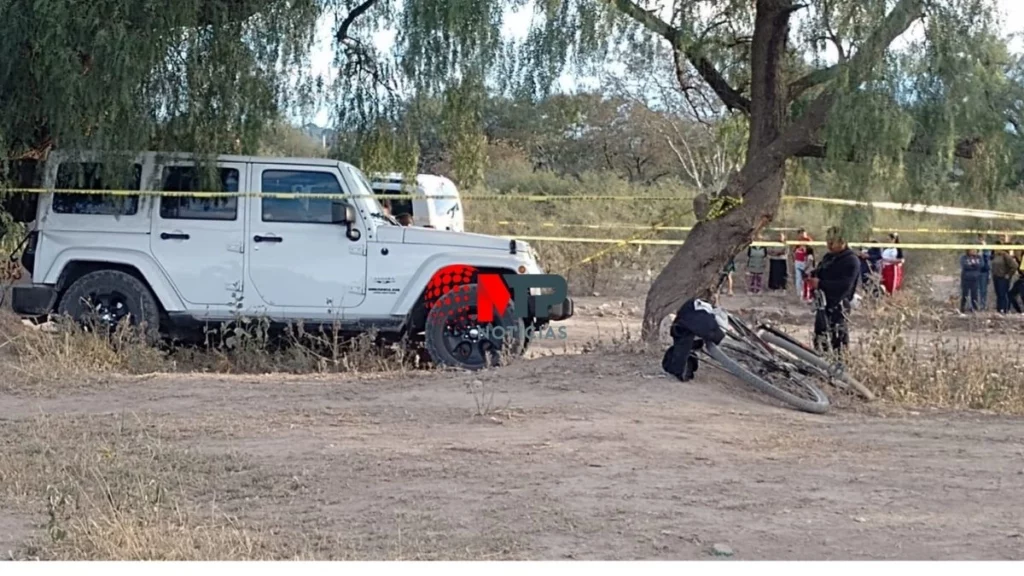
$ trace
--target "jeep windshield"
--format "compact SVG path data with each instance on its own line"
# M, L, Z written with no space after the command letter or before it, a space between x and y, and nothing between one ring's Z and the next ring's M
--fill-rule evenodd
M399 226L400 224L391 216L385 213L383 208L372 189L370 184L361 170L353 166L350 168L356 176L357 185L360 189L355 194L361 196L366 196L371 208L371 215L391 225Z

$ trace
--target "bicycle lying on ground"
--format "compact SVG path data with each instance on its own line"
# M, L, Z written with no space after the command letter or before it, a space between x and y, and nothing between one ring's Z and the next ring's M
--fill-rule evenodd
M762 321L757 326L757 335L774 348L781 351L790 356L793 361L803 364L806 370L815 372L819 377L840 389L853 390L868 401L875 400L874 394L865 386L849 374L839 361L831 362L821 356L814 350L782 331L772 326L770 322Z
M757 329L752 329L739 318L719 307L716 316L726 338L718 345L706 342L701 350L712 364L736 376L759 391L802 411L821 414L827 412L830 406L829 398L812 380L821 380L841 389L854 390L869 401L875 397L865 386L848 374L841 363L829 361L810 348L765 321L757 322ZM823 295L817 293L816 306L824 306Z
M719 323L726 337L717 345L706 341L701 350L711 364L732 374L757 390L802 411L820 414L828 411L830 404L828 396L810 380L819 375L818 371L811 371L785 357L736 316L719 309L725 316L724 323L720 316Z

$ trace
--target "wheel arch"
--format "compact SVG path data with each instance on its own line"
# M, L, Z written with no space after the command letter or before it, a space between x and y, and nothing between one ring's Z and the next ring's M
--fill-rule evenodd
M71 249L61 253L47 272L44 278L44 283L54 285L57 293L55 304L59 302L68 288L77 280L87 274L101 270L118 270L137 278L152 292L162 313L181 311L185 309L181 299L152 259L142 254L131 251L114 251L104 250L102 258L84 251Z
M453 261L430 267L429 274L417 274L415 297L411 301L412 303L406 316L405 324L407 334L417 334L425 328L428 312L426 300L426 292L430 280L436 272L446 266L461 263ZM480 273L511 274L517 273L510 265L502 264L492 264L490 265L471 265ZM466 285L469 282L461 282Z

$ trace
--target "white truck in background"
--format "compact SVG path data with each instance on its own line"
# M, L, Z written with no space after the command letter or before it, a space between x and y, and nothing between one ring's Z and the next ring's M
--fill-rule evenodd
M432 228L457 232L464 232L464 212L457 188L451 180L442 176L423 174L416 175L414 183L407 182L401 173L371 174L371 187L376 194L390 205L391 216L399 218L405 213L412 217L412 226ZM410 195L414 198L387 198L398 195Z

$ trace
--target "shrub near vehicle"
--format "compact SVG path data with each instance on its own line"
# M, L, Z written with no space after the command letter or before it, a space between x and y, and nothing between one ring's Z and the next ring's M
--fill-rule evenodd
M32 257L26 259L32 283L16 287L12 295L14 310L25 316L44 316L56 312L84 320L89 315L109 324L124 320L146 325L150 336L183 336L204 325L218 326L240 314L266 316L275 327L302 321L307 330L320 326L352 336L374 330L387 340L426 343L436 363L478 369L502 354L521 352L524 344L481 337L484 325L505 327L526 334L526 327L540 328L573 315L572 299L567 298L537 313L539 290L526 297L526 312L516 310L518 301L486 323L476 322L473 309L462 323L438 322L439 308L428 308L424 291L437 270L454 265L470 266L479 274L542 275L533 250L527 243L484 235L400 226L382 211L364 175L350 164L324 159L295 159L221 156L209 167L184 154L147 153L116 163L87 155L52 155L48 165L46 187L56 192L41 197L32 235ZM462 280L462 290L475 292L473 275ZM76 189L119 191L115 194L72 192ZM427 330L432 315L439 330Z

